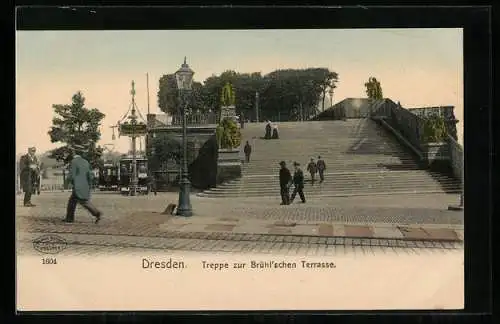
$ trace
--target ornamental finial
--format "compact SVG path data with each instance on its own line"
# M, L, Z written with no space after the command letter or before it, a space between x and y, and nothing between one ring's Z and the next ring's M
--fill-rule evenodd
M130 92L132 96L135 96L135 82L132 80L131 84L132 86L131 92Z

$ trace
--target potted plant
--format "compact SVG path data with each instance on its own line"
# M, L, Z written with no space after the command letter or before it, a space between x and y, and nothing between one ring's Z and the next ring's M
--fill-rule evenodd
M239 157L241 140L241 133L239 128L235 121L229 118L224 118L221 122L217 127L216 132L217 141L219 152L219 160L224 161L239 161Z

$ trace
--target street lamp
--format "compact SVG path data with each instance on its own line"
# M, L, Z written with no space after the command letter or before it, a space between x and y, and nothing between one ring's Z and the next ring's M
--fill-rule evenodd
M187 101L185 97L188 92L191 91L194 72L191 70L186 62L186 56L184 62L179 70L175 74L177 85L181 99L183 142L183 150L181 174L181 178L179 182L180 187L177 211L177 216L192 216L192 209L190 201L190 182L188 178L187 148L187 127L186 123Z

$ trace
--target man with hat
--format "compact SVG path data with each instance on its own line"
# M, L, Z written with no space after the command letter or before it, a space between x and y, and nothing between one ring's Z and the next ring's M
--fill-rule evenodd
M70 163L69 180L72 185L72 192L68 201L66 217L63 221L70 223L74 222L76 206L78 203L88 211L96 218L95 221L96 225L100 221L102 213L90 203L90 195L93 179L93 174L89 162L80 155L85 151L85 146L78 144L72 146L73 157Z
M35 155L36 151L36 147L29 147L28 150L28 154L24 155L20 158L20 178L21 186L24 192L24 207L34 207L35 205L31 203L31 199L32 195L36 190L36 185L39 175L39 168L38 161Z
M298 162L294 162L293 164L295 168L295 171L293 177L294 189L291 196L291 200L290 203L292 203L297 193L298 193L303 203L307 202L306 201L305 196L303 192L304 184L304 176L302 170L300 169L300 165Z
M289 186L292 178L289 170L286 166L286 165L285 161L282 161L278 164L280 164L281 168L279 172L280 190L281 197L282 201L281 205L290 205Z

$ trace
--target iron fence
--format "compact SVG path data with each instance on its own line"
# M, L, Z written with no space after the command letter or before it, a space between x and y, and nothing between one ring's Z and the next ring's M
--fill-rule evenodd
M216 124L217 124L219 117L217 113L213 112L186 112L186 124L189 126ZM172 115L172 125L178 126L182 126L182 114L178 113Z

